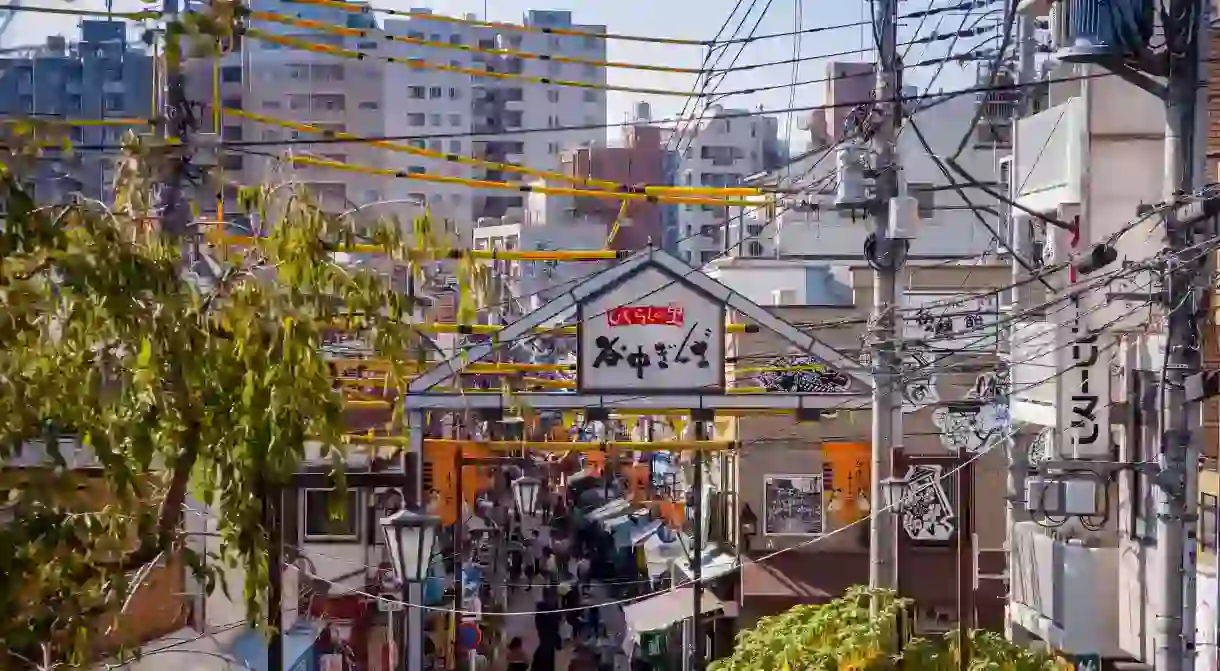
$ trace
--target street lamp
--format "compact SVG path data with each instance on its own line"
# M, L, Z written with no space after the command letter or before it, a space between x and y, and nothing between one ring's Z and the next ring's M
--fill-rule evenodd
M907 479L903 478L887 477L881 481L881 489L885 506L895 512L902 512L903 508L908 504L912 489L911 484Z
M440 523L439 517L402 510L392 515L384 518L380 522L385 534L387 547L395 570L399 579L403 584L424 582L427 578L432 556L436 545L437 533Z
M535 477L523 476L513 481L512 486L515 503L520 514L532 516L536 513L537 500L541 485L541 481Z

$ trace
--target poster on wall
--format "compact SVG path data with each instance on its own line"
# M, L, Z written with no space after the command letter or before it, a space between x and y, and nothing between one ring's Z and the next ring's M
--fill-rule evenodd
M830 473L830 485L824 496L827 511L834 522L841 526L850 524L868 515L871 509L869 498L871 465L871 451L869 445L858 443L824 443L821 447L824 470Z
M763 535L782 536L820 536L823 532L823 477L821 473L804 475L764 475L765 497Z

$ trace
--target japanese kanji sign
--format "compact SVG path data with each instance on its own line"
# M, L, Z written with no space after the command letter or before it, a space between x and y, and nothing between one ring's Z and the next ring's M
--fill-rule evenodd
M906 293L903 319L903 336L909 345L937 351L991 351L996 349L999 341L998 314L998 298L996 294L974 295L927 293Z
M602 293L591 297L579 306L579 351L578 384L583 393L675 392L716 393L724 389L724 305L656 267L645 267Z

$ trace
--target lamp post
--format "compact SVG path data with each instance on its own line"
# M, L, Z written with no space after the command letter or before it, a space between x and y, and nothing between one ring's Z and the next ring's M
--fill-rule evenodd
M427 579L441 521L439 517L418 513L404 509L381 520L381 525L386 538L386 544L395 571L402 586L403 600L407 602L408 609L421 605L411 602L412 591L409 586L420 585ZM400 654L405 663L399 666L406 671L423 671L423 640L407 640ZM420 630L419 639L424 634Z
M524 516L533 516L536 512L538 495L541 488L541 480L528 476L523 476L513 481L512 486L513 496L518 512Z

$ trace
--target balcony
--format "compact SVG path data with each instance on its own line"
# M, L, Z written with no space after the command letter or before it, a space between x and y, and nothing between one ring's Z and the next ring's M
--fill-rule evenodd
M1090 225L1101 226L1104 222L1125 221L1139 204L1161 200L1164 123L1163 102L1117 77L1102 78L1070 83L1050 90L1054 106L1017 122L1013 163L1013 191L1021 206L1047 213L1062 205L1090 203ZM1056 77L1074 74L1074 70L1060 69L1051 73ZM1110 231L1093 227L1091 240Z
M1014 527L1010 558L1011 590L1008 615L1012 621L1043 639L1053 648L1068 654L1100 654L1105 657L1126 657L1119 645L1119 549L1114 547L1092 547L1076 542L1067 543L1052 538L1034 522L1022 522Z
M1083 97L1073 97L1067 101L1017 122L1016 145L1014 149L1014 189L1017 201L1023 206L1040 211L1052 211L1061 203L1082 203L1084 162L1086 158L1088 135L1086 106Z

